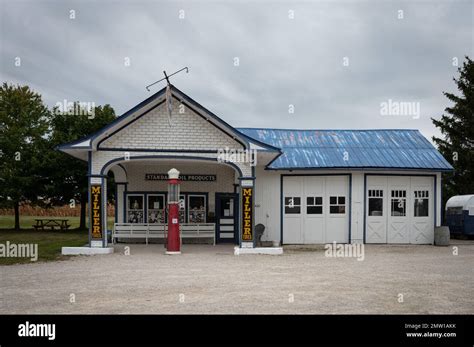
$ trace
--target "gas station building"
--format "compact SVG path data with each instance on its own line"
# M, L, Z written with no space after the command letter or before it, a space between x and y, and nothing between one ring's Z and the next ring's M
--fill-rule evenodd
M90 221L90 248L108 247L106 208L106 193L109 172L113 173L116 194L115 221L114 229L121 235L118 239L135 236L147 240L166 232L167 215L168 171L173 168L180 172L179 221L183 237L211 237L215 243L232 243L242 248L256 248L256 224L262 224L266 228L261 239L275 245L333 243L378 243L433 244L434 227L441 224L441 172L453 170L451 166L424 136L417 130L326 130L247 128L235 128L175 87L171 85L172 105L170 118L166 100L166 88L157 92L94 134L59 147L61 151L88 162Z

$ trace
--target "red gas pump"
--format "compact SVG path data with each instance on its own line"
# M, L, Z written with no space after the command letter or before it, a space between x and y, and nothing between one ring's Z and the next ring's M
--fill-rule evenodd
M179 215L179 198L180 194L179 171L174 168L168 171L169 178L168 185L168 222L167 245L167 249L166 254L181 254L180 247Z

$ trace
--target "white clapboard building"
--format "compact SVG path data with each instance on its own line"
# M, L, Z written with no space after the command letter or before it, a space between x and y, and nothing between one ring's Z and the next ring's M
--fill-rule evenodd
M91 247L107 247L106 203L105 194L108 178L113 173L116 195L114 240L133 238L147 242L166 235L167 172L173 167L181 172L180 220L182 238L199 237L210 238L217 243L230 242L243 247L256 247L256 225L261 224L266 227L261 240L281 244L359 243L433 244L435 226L441 223L441 172L453 170L451 166L418 130L314 130L235 128L172 85L172 115L169 119L165 89L161 90L136 106L99 131L85 138L60 146L59 150L88 162L91 212L90 243Z

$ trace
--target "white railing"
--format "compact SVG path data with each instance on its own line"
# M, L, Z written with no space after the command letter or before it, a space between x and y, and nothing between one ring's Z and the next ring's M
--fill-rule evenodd
M154 238L161 239L159 238L165 239L167 232L167 224L143 223L114 223L114 227L112 235L112 243L114 243L116 239L137 238L145 238L146 244L148 244L148 240ZM211 238L213 241L214 246L215 244L215 223L203 223L199 224L191 223L180 224L180 235L181 239L192 238Z

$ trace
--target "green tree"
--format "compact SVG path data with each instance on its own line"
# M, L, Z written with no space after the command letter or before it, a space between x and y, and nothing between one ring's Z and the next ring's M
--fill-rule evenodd
M472 60L468 56L462 66L458 69L459 77L454 79L458 89L460 91L460 95L444 92L445 96L455 104L445 109L446 114L442 115L441 120L432 119L435 126L438 127L443 135L443 138L432 137L439 150L455 169L455 171L444 175L443 196L443 207L446 200L453 195L470 194L474 194L474 81L474 65Z
M88 166L87 162L73 157L60 151L54 150L56 146L82 138L95 132L115 119L115 110L109 105L95 107L93 113L78 110L86 110L80 107L80 103L75 103L72 109L77 112L70 112L67 110L60 112L58 108L53 109L51 124L52 132L50 142L49 168L53 168L49 172L49 183L47 187L47 195L53 204L58 205L70 204L73 201L80 204L81 208L80 215L80 229L86 229L86 205L88 198ZM112 187L113 183L109 180L108 186Z
M43 102L40 95L31 90L28 86L15 85L4 82L0 88L0 203L6 207L13 207L15 215L15 230L20 230L19 211L20 204L26 201L35 202L43 195L44 179L39 173L42 169L47 141L48 123L50 112Z

